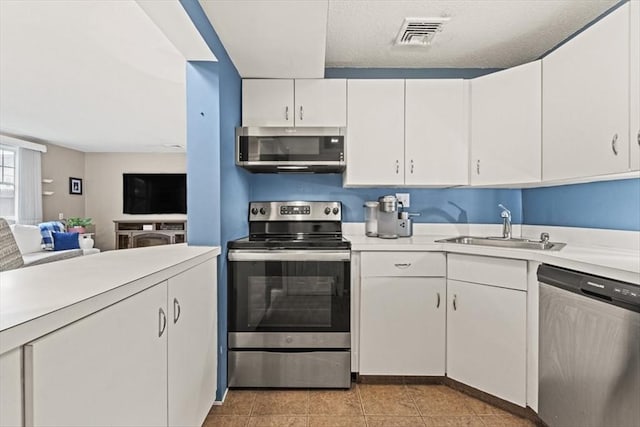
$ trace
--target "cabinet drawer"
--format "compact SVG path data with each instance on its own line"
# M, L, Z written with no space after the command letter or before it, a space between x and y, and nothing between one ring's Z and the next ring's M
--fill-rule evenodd
M527 262L523 260L518 260L469 255L455 254L449 254L447 261L447 278L461 281L478 283L520 290L527 290Z
M416 277L444 277L446 272L446 261L445 254L440 252L363 252L361 259L361 273L363 277L385 277L393 276Z

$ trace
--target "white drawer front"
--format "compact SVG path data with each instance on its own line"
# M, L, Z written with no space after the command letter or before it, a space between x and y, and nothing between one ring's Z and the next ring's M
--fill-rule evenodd
M452 254L448 254L447 265L447 275L448 279L485 284L520 290L527 290L527 262L523 260L516 260L472 255Z
M446 261L445 254L441 252L397 252L363 252L361 262L361 277L444 277L446 273Z

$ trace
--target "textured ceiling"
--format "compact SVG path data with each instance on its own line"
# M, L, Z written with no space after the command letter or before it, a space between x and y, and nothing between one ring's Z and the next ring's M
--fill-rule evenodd
M396 1L330 0L329 5L327 40L326 67L371 67L472 68L506 68L534 60L615 4L619 0L484 0ZM393 42L405 17L438 17L449 16L450 20L436 37L430 46L395 46Z
M502 68L514 66L536 59L596 18L620 0L419 0L415 1L393 0L200 0L208 16L242 77L322 77L326 67L470 68ZM429 46L394 46L394 42L405 17L437 17L448 16L450 20Z

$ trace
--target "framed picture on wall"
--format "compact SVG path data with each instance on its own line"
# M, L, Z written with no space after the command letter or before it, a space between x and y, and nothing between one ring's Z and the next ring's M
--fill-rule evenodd
M69 180L69 193L72 194L81 195L83 194L82 183L82 179L78 178L70 177Z

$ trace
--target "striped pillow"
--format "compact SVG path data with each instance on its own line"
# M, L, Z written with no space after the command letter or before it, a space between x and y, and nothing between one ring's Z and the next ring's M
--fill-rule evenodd
M52 232L62 232L66 231L64 224L58 221L53 221L49 222L39 223L40 230L42 237L43 246L45 250L54 250L54 242Z

